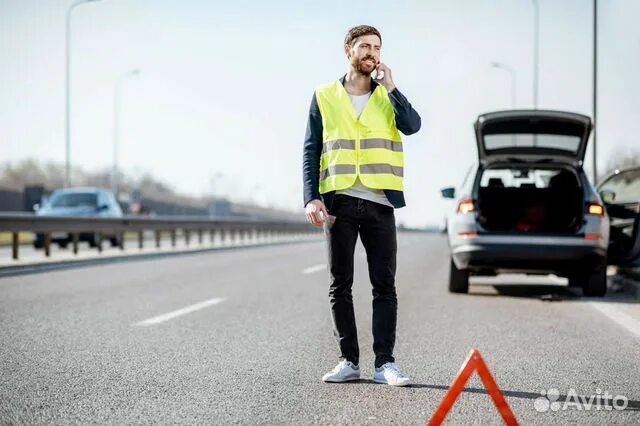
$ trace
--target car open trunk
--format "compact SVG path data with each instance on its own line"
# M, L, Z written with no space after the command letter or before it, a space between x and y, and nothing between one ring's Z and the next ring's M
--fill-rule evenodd
M581 226L584 212L583 192L577 174L569 168L559 166L555 168L547 166L541 168L534 166L519 165L515 166L492 167L484 170L477 184L476 203L479 224L487 231L496 232L536 234L575 234Z
M475 124L478 153L480 162L485 165L499 161L552 161L556 163L564 163L579 167L583 162L592 125L589 117L579 114L561 111L533 110L510 110L493 112L480 115Z

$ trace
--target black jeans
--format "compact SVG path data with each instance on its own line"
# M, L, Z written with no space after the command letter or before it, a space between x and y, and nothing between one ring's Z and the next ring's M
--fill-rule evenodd
M342 358L357 364L359 363L359 351L355 318L352 297L355 246L359 235L366 251L369 275L373 290L373 317L372 326L375 367L379 367L387 362L394 362L393 351L395 342L397 315L397 299L395 285L396 259L397 247L394 208L370 201L343 195L335 196L329 213L336 217L334 224L326 229L330 278L330 302L335 336L338 343Z

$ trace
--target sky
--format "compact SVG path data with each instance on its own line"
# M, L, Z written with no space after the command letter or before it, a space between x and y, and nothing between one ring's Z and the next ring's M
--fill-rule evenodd
M383 37L382 61L390 67L396 84L423 118L422 131L405 139L405 195L408 207L396 210L397 222L410 226L438 225L452 202L440 198L440 188L458 185L477 155L472 123L480 113L511 108L510 74L491 65L495 60L516 69L516 108L530 108L533 104L533 0L512 0L322 1L103 0L79 5L71 16L71 162L89 170L111 167L113 160L115 81L131 69L140 69L140 75L123 80L119 163L124 172L135 176L147 171L187 195L215 194L239 201L252 200L261 205L303 213L302 178L302 148L309 105L315 87L341 77L348 68L342 45L347 29L360 23L378 27ZM72 0L0 0L0 162L29 158L64 163L65 154L64 124L65 14ZM636 135L640 134L640 0L599 0L598 135L598 168L602 171L613 156L640 148ZM592 116L592 0L537 0L540 15L539 108L574 111ZM591 149L587 150L586 171L591 171Z

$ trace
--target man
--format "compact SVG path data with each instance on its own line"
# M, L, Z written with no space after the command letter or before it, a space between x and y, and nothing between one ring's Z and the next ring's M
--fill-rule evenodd
M373 288L373 348L375 355L374 382L398 386L410 385L410 379L398 368L393 357L397 315L397 300L395 287L396 255L397 248L394 209L405 206L403 191L403 151L399 130L406 135L416 133L421 127L421 118L393 83L391 70L380 61L381 37L379 31L370 26L360 26L350 29L344 41L344 51L349 61L348 73L340 79L318 88L312 97L303 154L304 203L307 220L315 226L324 226L328 244L330 281L330 301L334 331L340 350L340 363L322 378L327 382L342 382L360 379L358 340L352 298L354 251L359 234L366 251L370 278ZM371 76L375 70L376 80Z

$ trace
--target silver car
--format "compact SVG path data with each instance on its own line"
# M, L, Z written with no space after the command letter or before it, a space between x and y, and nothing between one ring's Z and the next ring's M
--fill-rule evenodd
M513 110L487 113L479 116L474 125L478 151L478 162L469 171L460 188L443 188L442 196L456 200L455 209L447 217L447 231L451 254L449 290L456 293L468 293L470 275L494 275L507 272L538 274L554 274L568 278L570 286L581 287L585 296L603 296L606 292L606 264L633 261L638 255L638 195L621 210L603 202L601 196L588 179L582 168L592 124L589 117L569 112L536 110ZM611 216L626 215L626 233L611 229ZM615 197L614 191L605 189L603 196L612 202Z
M54 190L42 206L33 206L37 216L81 217L117 218L124 216L121 208L112 192L104 189L90 187ZM56 243L64 249L72 240L72 236L66 232L56 232L51 234L51 241ZM96 233L88 232L79 234L79 241L87 241L91 247L97 246L99 237ZM45 236L41 233L35 233L33 242L34 248L43 248ZM115 234L106 234L102 237L110 240L112 246L119 246L121 236Z

